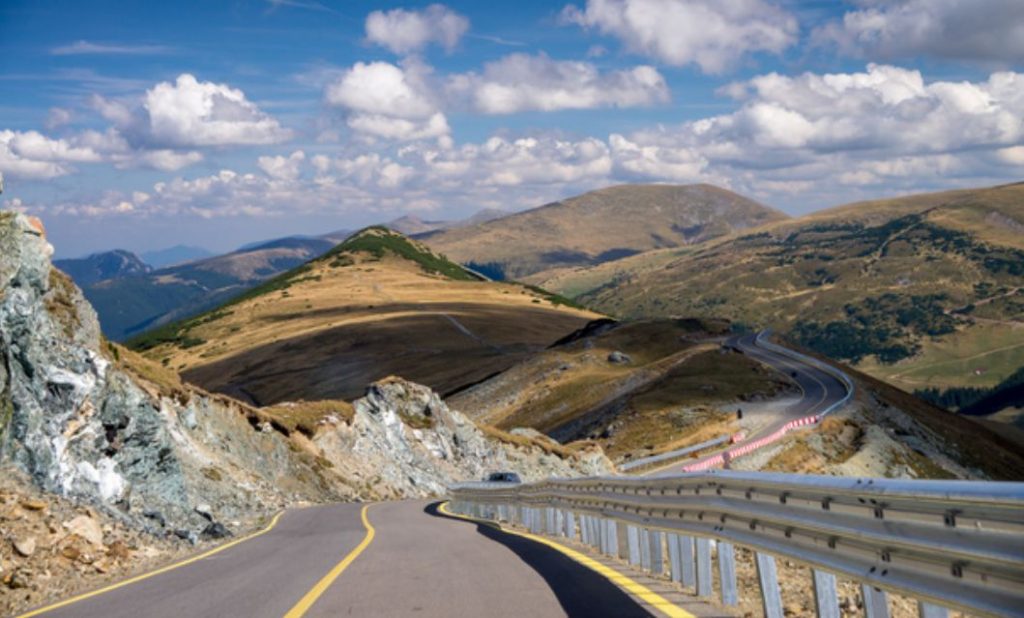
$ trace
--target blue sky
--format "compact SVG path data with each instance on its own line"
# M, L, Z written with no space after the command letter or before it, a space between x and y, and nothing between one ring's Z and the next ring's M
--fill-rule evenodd
M870 197L1022 180L1024 172L1024 4L1016 0L865 0L850 3L755 0L580 0L574 3L393 3L292 0L232 2L8 2L0 6L0 169L8 182L2 205L42 216L60 257L118 247L142 252L184 242L223 251L260 238L348 229L408 214L429 218L460 218L486 207L518 210L618 182L712 182L795 214Z

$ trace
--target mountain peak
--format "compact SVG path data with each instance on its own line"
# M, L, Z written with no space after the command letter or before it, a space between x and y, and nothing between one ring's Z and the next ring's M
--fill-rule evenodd
M142 261L137 255L127 250L117 249L106 252L95 253L83 258L60 260L55 261L54 265L68 275L80 286L85 286L105 280L146 274L152 270L150 266Z
M396 257L419 264L424 271L456 280L480 280L481 278L460 265L453 262L443 255L436 253L424 244L382 225L375 225L360 230L330 251L321 259L337 261L339 254L369 254L374 260L390 256Z

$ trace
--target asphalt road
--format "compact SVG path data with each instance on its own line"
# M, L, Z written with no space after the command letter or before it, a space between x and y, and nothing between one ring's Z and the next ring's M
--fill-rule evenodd
M273 529L214 555L40 615L48 617L102 618L137 617L164 618L209 617L280 618L284 616L436 617L469 616L651 616L643 605L604 577L550 547L482 525L438 514L435 507L421 500L374 504L366 515L375 532L370 538L360 516L363 504L344 504L313 507L287 512ZM319 595L309 593L331 572L337 577L322 587ZM361 545L366 547L352 559L350 553ZM339 565L348 555L350 560L339 572ZM307 602L297 614L293 608Z
M741 351L747 356L775 369L789 377L801 389L801 397L794 403L786 407L769 422L747 436L742 441L699 458L680 461L648 471L645 475L677 473L684 466L701 462L724 450L729 450L748 443L753 442L773 433L790 421L820 413L846 396L846 387L842 382L833 376L813 366L770 350L758 344L756 333L730 337L725 344Z

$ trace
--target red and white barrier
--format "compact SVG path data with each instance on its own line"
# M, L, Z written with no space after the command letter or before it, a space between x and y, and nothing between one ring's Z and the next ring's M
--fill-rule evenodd
M682 467L683 472L694 472L724 465L726 460L732 460L738 457L749 454L754 451L779 440L793 429L814 424L821 420L822 415L813 415L790 421L774 432L759 439L736 447L702 461Z

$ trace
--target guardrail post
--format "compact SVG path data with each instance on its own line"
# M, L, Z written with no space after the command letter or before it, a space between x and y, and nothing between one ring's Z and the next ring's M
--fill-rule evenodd
M589 546L591 542L590 538L589 517L586 515L579 515L580 538L582 543Z
M651 552L650 531L645 528L640 528L640 546L641 568L645 571L651 572Z
M948 618L949 613L946 608L928 603L923 601L919 601L919 614L920 618Z
M840 618L840 612L838 602L836 583L836 579L833 574L815 569L813 573L815 599L818 618Z
M566 538L571 539L575 539L575 527L574 516L572 512L566 509L563 513L563 533Z
M769 555L758 552L756 556L756 564L760 584L763 608L765 618L783 618L783 611L777 575L775 559Z
M607 528L608 550L606 553L611 556L617 556L619 553L618 530L617 522L613 520L607 520L605 524Z
M639 529L636 527L631 525L627 525L628 555L630 565L636 566L641 562L639 538Z
M662 544L662 532L657 530L650 531L651 569L651 574L662 574L664 562Z
M720 585L722 604L730 606L737 605L738 599L736 584L735 555L733 544L719 541L717 545L719 570Z
M682 579L683 586L695 587L696 583L694 546L694 538L689 536L679 535L679 545Z
M670 577L673 582L677 583L681 582L682 577L681 570L679 539L679 535L672 533L666 533L666 544L668 549Z
M887 598L885 591L874 587L864 583L861 587L863 604L865 613L865 618L889 618L889 614Z
M597 519L595 522L597 529L597 537L599 541L598 547L600 554L607 554L609 545L608 536L608 531L606 523L603 519Z
M697 564L696 581L696 587L697 595L701 597L710 597L713 593L712 574L712 570L710 548L710 539L697 537L696 542L696 560Z

